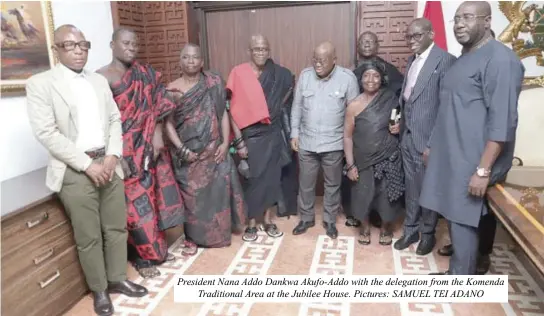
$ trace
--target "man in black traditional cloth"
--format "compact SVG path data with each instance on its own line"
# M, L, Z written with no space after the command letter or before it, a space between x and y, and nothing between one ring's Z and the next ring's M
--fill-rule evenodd
M243 236L243 241L253 241L257 239L257 223L260 222L259 228L267 233L271 237L280 238L283 234L272 221L270 207L289 201L296 201L296 190L290 190L282 191L282 187L289 187L285 183L290 177L284 175L282 180L282 171L294 162L286 139L289 135L289 107L285 106L291 104L294 81L293 74L288 69L277 64L270 58L270 46L267 38L261 35L251 37L249 49L250 62L235 66L228 77L227 87L232 93L230 104L231 123L235 138L233 143L241 157L247 159L249 167L249 176L244 185L244 194L248 208L249 223ZM292 212L296 209L296 205L287 206L287 212ZM295 172L296 168L290 168Z

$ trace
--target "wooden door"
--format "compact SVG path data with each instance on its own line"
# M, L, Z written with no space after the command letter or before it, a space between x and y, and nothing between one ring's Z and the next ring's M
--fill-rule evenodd
M139 61L150 63L154 68L162 73L164 82L168 82L178 78L180 73L179 64L179 57L182 46L189 42L198 43L198 25L196 21L196 16L190 4L185 1L116 1L111 3L114 27L126 27L135 31L138 35L140 46L138 57Z
M227 11L205 12L206 34L206 42L208 57L208 68L220 72L225 79L234 65L249 61L248 47L251 35L260 34L267 36L271 47L271 56L275 61L291 70L297 76L305 68L310 66L314 47L324 41L330 41L336 46L337 60L338 64L347 67L351 67L354 59L352 46L354 47L353 35L354 21L350 3L346 2L260 8L249 8Z
M387 61L393 64L404 74L408 58L412 54L408 48L404 37L405 31L410 22L417 16L417 2L411 1L362 1L357 3L358 7L358 34L367 31L371 31L377 34L380 44L379 55Z

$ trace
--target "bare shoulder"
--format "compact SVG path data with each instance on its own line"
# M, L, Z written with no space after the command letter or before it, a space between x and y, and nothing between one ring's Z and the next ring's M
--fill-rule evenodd
M346 110L346 114L351 116L358 111L359 108L363 105L361 101L361 97L360 95L358 96L350 102L348 104Z
M169 90L181 90L181 77L170 82L166 85L166 89Z
M99 75L107 81L109 85L111 85L121 79L122 75L119 71L117 71L110 66L112 65L106 65L95 71L95 73Z
M107 77L111 72L111 66L109 64L102 67L95 71L97 73L105 77Z

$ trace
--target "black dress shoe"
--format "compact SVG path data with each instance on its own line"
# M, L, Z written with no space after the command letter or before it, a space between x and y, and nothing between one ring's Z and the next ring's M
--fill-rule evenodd
M327 223L323 222L323 226L326 230L326 235L328 236L332 239L336 239L338 236L338 232L335 224L333 223Z
M93 296L93 303L94 311L97 315L102 316L108 316L113 315L114 311L113 305L111 299L107 291L103 291L101 292L92 292Z
M479 256L476 269L476 274L481 275L485 275L489 270L491 262L490 261L490 256L488 255L482 255L480 256Z
M416 250L416 254L419 255L423 256L429 254L433 249L436 243L436 240L434 236L430 236L432 237L425 238L420 241Z
M452 256L453 252L453 248L452 244L448 244L439 249L437 252L440 256Z
M148 294L148 290L144 287L127 280L123 281L114 283L110 283L107 290L111 293L123 294L130 297L142 297Z
M361 224L360 220L355 219L353 216L348 216L346 219L345 226L350 227L359 227Z
M450 275L450 274L449 270L445 270L447 271L439 272L429 273L429 275Z
M419 237L417 233L415 233L408 237L404 235L394 243L394 248L398 250L403 250L407 248L412 244L418 241L419 239Z
M311 221L307 222L303 221L300 221L297 226L293 229L293 235L299 235L304 233L310 228L314 226L315 226L315 221Z

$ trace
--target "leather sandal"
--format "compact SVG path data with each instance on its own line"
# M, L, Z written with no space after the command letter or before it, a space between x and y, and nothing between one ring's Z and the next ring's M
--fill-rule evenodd
M393 234L392 232L387 231L384 231L380 232L379 240L379 244L385 246L391 245L392 244Z
M257 233L258 231L256 227L247 227L241 239L247 242L251 242L257 240L258 236Z
M362 245L369 245L371 242L371 235L370 231L363 231L365 232L360 232L358 240L358 243Z
M186 239L183 242L183 247L182 252L181 252L183 256L191 256L195 255L198 251L198 246L194 243Z
M267 235L273 238L278 238L282 236L283 236L284 233L278 230L277 225L272 223L268 224L264 224L263 230L267 233Z

